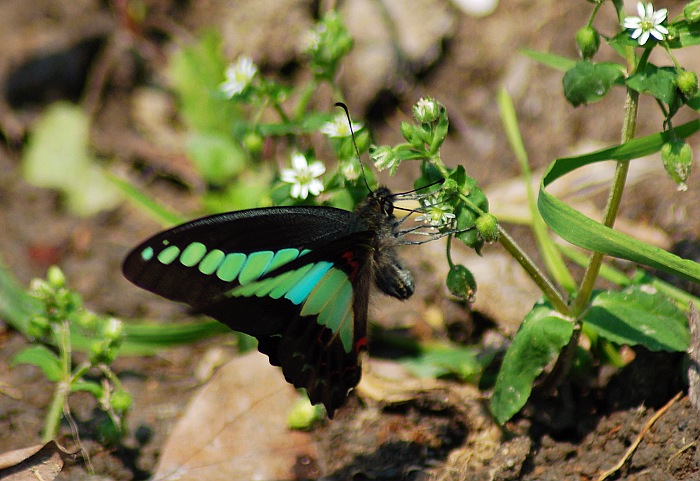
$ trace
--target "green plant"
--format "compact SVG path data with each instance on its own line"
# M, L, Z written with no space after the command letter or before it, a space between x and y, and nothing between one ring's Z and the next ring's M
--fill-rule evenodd
M448 170L440 160L439 149L447 129L447 113L438 102L423 98L414 108L415 124L402 123L401 131L407 142L396 146L372 147L370 154L377 167L394 173L403 160L421 160L422 177L414 183L418 189L440 178L448 179L430 203L431 221L444 232L479 252L484 242L500 241L539 286L545 296L525 318L502 362L490 406L497 422L504 423L524 406L535 382L549 364L556 363L543 382L554 388L568 375L577 357L596 354L614 363L617 345L641 345L651 350L686 351L690 338L684 313L669 297L687 307L687 297L647 275L630 280L616 274L616 282L625 287L622 291L596 291L594 287L601 272L603 255L626 259L700 282L700 265L641 242L612 229L618 210L630 161L660 151L665 169L682 192L692 164L692 151L684 139L700 129L700 121L695 120L675 128L672 119L682 106L700 109L696 75L681 68L670 50L700 43L700 28L687 14L665 26L666 10L655 12L650 4L639 6L639 17L623 17L622 2L611 1L624 27L613 37L603 39L625 59L626 65L592 62L602 37L591 25L604 0L596 1L589 23L577 33L576 39L582 59L575 61L549 54L526 52L530 57L566 71L563 80L565 98L574 106L600 101L614 85L625 86L627 95L621 145L551 163L542 180L538 199L528 190L534 232L547 272L542 272L489 213L487 199L461 166ZM582 166L604 161L616 161L617 167L602 224L589 219L549 194L546 189L554 180ZM634 140L639 94L652 96L664 115L664 132ZM512 102L504 91L499 98L504 127L523 172L524 183L530 186L530 173ZM578 283L565 265L563 254L577 255L553 242L548 228L575 245L593 252L584 262L585 273ZM474 279L465 266L455 266L450 259L448 242L447 260L451 267L447 285L454 294L471 294L475 289ZM673 67L658 67L649 62L649 54L656 45L664 48L673 62ZM593 348L587 352L578 348L580 336L585 335ZM635 55L635 47L644 46L641 56Z
M64 274L54 266L48 269L46 279L33 279L30 289L30 295L39 301L41 308L29 317L28 334L34 341L33 345L24 349L14 357L12 364L30 364L40 368L47 379L55 384L53 398L46 416L42 437L44 443L58 436L60 422L64 415L70 420L69 395L80 391L90 393L98 402L100 409L107 413L111 424L110 429L121 436L126 430L125 418L131 408L131 395L123 389L119 379L109 366L116 356L124 335L122 323L116 319L100 317L86 310L79 295L66 287ZM71 328L80 330L91 339L89 354L85 360L74 366L71 338ZM99 381L88 378L88 374L98 374Z
M617 345L641 345L650 349L684 351L688 344L688 328L682 311L668 297L687 308L688 296L647 275L625 276L602 263L604 255L622 258L700 282L700 266L612 230L631 160L660 151L667 172L683 191L692 161L692 152L683 139L700 130L700 120L674 127L673 118L682 106L700 109L696 75L681 68L671 50L700 43L696 3L690 2L683 15L668 24L665 12L643 4L638 18L624 17L621 0L595 1L590 19L575 37L582 59L578 61L540 52L524 51L529 57L565 72L563 86L566 99L574 106L600 101L615 86L627 89L621 145L582 155L554 160L543 177L538 196L528 190L533 229L546 270L538 268L488 210L488 200L463 165L449 170L441 160L440 151L450 125L445 107L433 98L421 99L414 107L414 122L401 122L400 130L406 142L395 146L371 146L369 155L377 168L394 174L403 161L421 161L421 175L414 183L421 205L418 219L436 228L436 236L447 236L448 287L453 294L470 300L477 288L469 268L453 263L450 252L456 239L479 253L485 243L500 242L541 288L544 296L527 315L505 357L494 390L491 409L501 424L521 409L531 394L532 385L549 364L555 363L545 382L554 387L568 375L577 356L600 355L613 363ZM205 199L206 210L225 210L251 206L238 201L242 186L253 165L262 181L245 197L255 205L324 203L350 209L376 182L367 169L362 178L355 156L369 147L369 134L356 123L357 151L344 118L308 110L310 97L321 83L329 83L337 98L343 98L334 82L337 67L352 45L339 17L331 12L321 19L308 44L308 65L314 78L294 96L290 88L262 76L253 62L243 56L229 68L224 84L217 83L224 70L215 36L207 37L201 45L186 49L175 59L173 68L186 122L199 140L192 143L190 154L207 182L221 184L214 201ZM615 161L617 166L602 224L589 219L546 192L553 181L580 167L604 161ZM424 375L455 374L472 379L479 362L460 363L442 346L418 348L419 360L411 367ZM528 187L531 175L511 99L502 91L498 99L506 132ZM639 94L652 96L664 115L664 130L659 133L634 140ZM326 134L339 164L330 174L301 139L319 131ZM283 147L293 166L278 173L262 164L262 146L269 142ZM615 8L621 27L611 38L600 34L593 25L598 10L607 3ZM624 58L625 65L593 61L602 40ZM649 55L655 47L664 47L674 66L661 68L649 63ZM162 214L160 208L125 183L122 190L150 210ZM573 244L593 252L589 257L552 241L549 229ZM602 276L615 281L623 291L595 291L596 280ZM583 277L577 281L566 266L566 257L585 266ZM578 348L580 336L585 334L593 347L587 353ZM202 105L201 95L212 108L192 109L187 105ZM235 158L228 167L217 159Z
M590 56L576 62L549 54L525 52L536 60L566 71L563 79L564 95L572 105L600 101L614 85L625 86L627 93L620 145L584 155L554 160L545 173L540 186L537 208L546 225L567 241L594 252L584 264L585 271L579 283L575 285L553 249L542 249L555 255L554 259L544 256L548 270L568 296L545 292L548 303L537 305L525 320L504 360L495 388L491 406L497 420L504 423L523 406L530 394L532 384L549 362L556 362L546 381L549 386L556 386L568 374L575 359L580 354L578 338L583 334L604 353L607 345L640 345L652 350L686 351L689 340L686 318L676 305L666 299L670 295L683 307L683 296L669 290L667 285L651 284L648 276L639 276L622 291L596 291L594 287L603 267L602 260L604 255L622 258L669 272L696 282L700 282L700 266L613 230L631 160L660 151L664 166L681 191L690 172L692 153L683 139L700 129L698 119L674 128L673 117L684 104L696 110L700 107L696 78L683 69L672 54L672 49L700 44L699 25L685 14L666 25L666 9L654 12L652 4L638 4L639 17L624 17L622 2L612 1L623 29L604 41L625 59L625 65L590 62ZM546 189L555 180L580 167L603 161L616 161L616 168L602 224L593 221L552 196ZM665 118L663 132L634 140L640 93L654 98ZM501 102L509 138L522 164L527 164L512 108L504 95ZM649 62L649 56L654 47L663 47L673 63L673 67L657 67ZM591 28L597 13L605 1L596 1L587 27ZM549 244L543 231L536 227L535 232L540 246ZM635 51L642 46L641 56Z

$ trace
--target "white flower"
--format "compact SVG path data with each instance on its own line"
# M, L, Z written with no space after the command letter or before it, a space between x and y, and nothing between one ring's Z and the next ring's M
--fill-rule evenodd
M432 204L426 205L421 209L422 214L414 219L418 222L424 222L434 227L441 226L451 223L456 216L452 211L452 206L433 203Z
M304 51L311 54L319 50L322 40L323 35L326 33L326 26L323 24L319 24L310 30L306 32L303 38L303 43Z
M427 123L435 121L439 115L439 104L434 98L422 98L414 105L413 110L414 116L418 121Z
M362 170L360 164L356 159L352 158L353 159L347 159L340 162L340 170L343 176L347 180L352 181L357 179L361 176Z
M226 71L226 80L220 86L220 90L229 98L239 94L248 86L257 72L257 67L249 56L240 56L236 63L229 65Z
M390 174L393 175L401 161L390 146L381 146L379 147L372 147L370 150L370 157L375 164L375 167L380 171L390 169Z
M350 124L345 116L341 114L336 116L332 121L324 123L320 130L321 133L333 138L341 138L350 136L351 134ZM360 123L352 122L351 126L353 132L357 132L362 129L363 125Z
M637 9L639 16L634 16L626 17L623 22L623 27L627 29L634 29L630 37L638 40L639 45L645 45L650 36L660 41L664 39L664 35L669 33L668 29L662 25L667 16L667 9L663 8L655 12L652 3L647 3L646 5L642 2L638 2Z
M291 191L291 196L295 198L306 199L309 193L315 196L319 195L323 190L323 183L318 179L326 170L322 162L318 161L313 162L309 165L305 155L298 153L294 153L291 160L292 165L292 169L282 169L281 174L281 181L292 184Z

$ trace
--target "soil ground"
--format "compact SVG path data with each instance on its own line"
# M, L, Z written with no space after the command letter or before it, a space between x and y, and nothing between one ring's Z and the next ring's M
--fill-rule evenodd
M145 0L149 23L138 36L119 20L120 1L35 0L29 13L23 0L0 2L0 38L6 39L0 59L0 83L6 93L0 116L8 140L0 147L0 256L23 285L44 274L49 264L58 263L92 310L123 318L186 319L183 309L137 290L120 276L121 259L135 243L156 231L157 225L126 204L84 220L69 214L59 194L27 185L21 173L21 135L48 103L59 98L91 98L84 105L94 113L92 139L99 156L111 159L108 168L136 178L135 172L164 167L171 178L192 179L191 167L182 166L167 147L150 143L134 125L132 105L141 86L162 86L167 55L178 43L206 27L222 29L231 56L248 52L269 72L286 74L297 61L294 50L280 47L298 44L298 34L311 24L316 2L217 1L195 2L168 0ZM536 65L516 51L526 47L576 57L572 35L586 21L591 5L583 1L503 0L492 15L479 19L460 12L451 3L425 1L425 33L393 9L402 2L386 1L388 18L346 13L352 34L375 40L372 28L376 20L393 20L399 45L412 36L425 39L415 52L379 61L397 67L384 72L359 53L343 73L343 84L351 110L367 115L377 145L400 142L399 123L420 96L431 95L447 105L453 130L441 154L449 165L462 164L485 187L518 176L518 168L503 136L495 100L498 88L506 85L514 98L533 169L542 168L557 157L618 142L624 93L616 90L603 102L574 110L561 95L561 74ZM486 402L477 395L468 411L439 396L424 395L398 406L378 407L352 399L334 421L325 423L313 433L317 456L302 462L288 479L407 479L592 480L617 463L657 411L684 389L683 356L635 351L634 361L618 372L602 368L596 380L562 386L554 396L536 396L523 412L494 435L489 424L473 413ZM172 349L150 358L119 358L114 367L135 399L129 423L131 434L122 447L105 450L95 439L96 405L86 396L78 395L70 402L97 479L146 479L152 475L170 433L197 387L192 371L203 355L222 343L220 338ZM643 435L638 447L620 470L608 479L641 480L700 480L700 417L685 396L673 402ZM7 326L0 333L0 453L38 443L43 418L53 387L31 366L10 367L10 361L28 342ZM680 195L659 165L656 174L628 189L621 214L626 221L661 228L670 243L699 237L700 217L693 214L700 198L700 182L691 176L688 193ZM485 323L454 302L435 299L442 290L422 287L410 319L426 317L436 305L453 325L461 325L464 341L479 344L489 332L513 332L495 315ZM161 179L148 185L149 192L184 211L196 208L196 193ZM26 91L11 86L28 84L31 73L20 68L34 61L50 71L53 62L71 61L76 79L38 73L38 87ZM660 130L661 120L652 103L641 103L640 136ZM409 262L420 285L430 278L428 253L415 253ZM87 479L85 464L68 465L58 479ZM700 72L700 58L696 49L680 59L688 68ZM399 189L411 186L408 176L382 180ZM613 31L615 19L601 13L602 30ZM333 100L323 91L314 102L330 106ZM494 446L478 442L481 428L485 439L499 438ZM109 65L105 83L90 83ZM674 16L683 3L666 2ZM431 21L439 16L444 22L430 31ZM61 439L69 444L70 432L65 425ZM401 305L381 318L396 318ZM359 79L388 71L361 85ZM679 115L678 123L693 117L698 113ZM612 52L602 52L601 60L614 59ZM304 81L292 73L288 81ZM605 194L593 198L601 206ZM275 37L265 46L265 34ZM370 9L383 2L367 2Z

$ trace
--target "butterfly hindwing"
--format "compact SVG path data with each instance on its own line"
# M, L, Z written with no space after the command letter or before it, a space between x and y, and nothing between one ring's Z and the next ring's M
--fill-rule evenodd
M361 374L359 355L366 347L366 329L369 288L371 277L371 251L368 244L370 233L357 232L326 245L252 282L235 287L201 311L234 329L251 334L258 338L258 349L268 355L272 364L281 366L286 379L296 387L306 389L312 404L323 403L330 417L346 399L348 391L358 384ZM289 282L278 281L286 278Z
M125 276L137 285L169 299L183 302L239 331L255 336L259 342L259 350L268 355L272 364L281 366L286 379L297 387L305 387L313 403L323 402L330 416L344 402L348 391L358 383L361 375L358 356L366 345L367 302L371 277L372 233L365 231L353 232L352 213L332 208L313 207L256 209L212 216L187 223L154 236L135 249L126 259L123 268Z

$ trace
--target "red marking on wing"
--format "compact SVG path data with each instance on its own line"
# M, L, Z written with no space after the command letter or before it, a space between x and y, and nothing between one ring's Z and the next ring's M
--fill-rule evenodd
M344 252L341 256L347 263L347 265L352 269L349 275L349 279L352 281L354 280L357 274L359 267L359 263L355 256L354 251L350 250Z
M355 352L359 353L361 350L365 350L367 347L367 338L366 336L359 339L358 340L355 344Z

